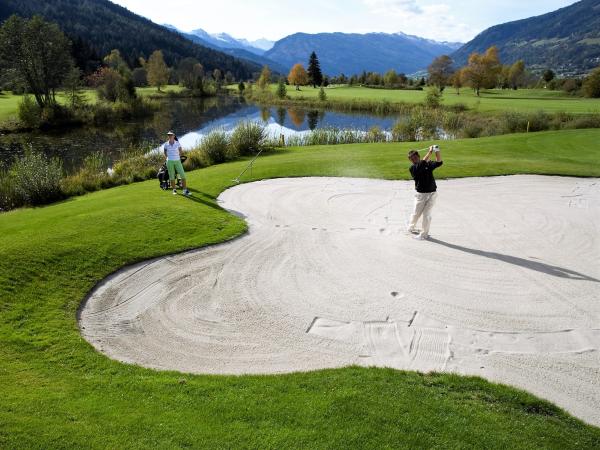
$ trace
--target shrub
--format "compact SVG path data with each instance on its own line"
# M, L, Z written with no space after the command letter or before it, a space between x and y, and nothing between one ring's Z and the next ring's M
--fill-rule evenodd
M544 131L550 129L550 119L547 113L541 110L534 113L527 114L527 120L529 123L529 131L535 132L536 131Z
M443 117L443 128L447 131L457 131L462 127L464 122L462 114L457 112L447 112Z
M483 127L479 124L475 123L471 123L469 124L463 128L462 135L463 136L467 138L476 138L482 135Z
M461 103L460 102L449 106L448 107L451 111L458 112L464 112L468 110L467 104Z
M568 129L573 129L596 128L600 128L600 114L593 114L595 115L582 116L575 118L563 125L563 128Z
M217 164L224 162L228 159L233 159L240 153L232 146L230 147L229 139L226 133L222 130L213 130L201 140L199 151L205 156L204 161L208 163L208 165ZM201 160L200 155L195 155L198 164Z
M26 203L15 188L11 174L6 170L0 168L0 211L6 211L21 206Z
M392 137L394 141L416 141L418 137L419 125L410 115L395 123L392 129Z
M14 186L14 198L20 199L23 203L15 206L30 205L35 206L49 203L63 198L63 194L60 187L60 182L63 175L62 164L58 158L49 159L44 154L28 151L23 157L16 160L12 165L7 176L12 182Z
M320 101L326 101L327 99L327 95L324 89L324 87L320 87L320 88L319 92L318 97Z
M581 81L577 79L576 79L568 78L570 79L566 79L562 85L562 90L572 95L578 94L577 93L581 87Z
M385 132L383 132L381 128L377 126L372 126L369 130L366 137L368 141L368 142L372 143L377 142L385 142L387 141L387 137Z
M112 168L113 170L113 177L123 183L129 183L143 179L149 179L154 177L159 167L164 161L164 156L159 152L153 152L149 153L143 153L125 158L114 163Z
M282 77L280 77L278 83L276 94L279 99L285 99L287 95L287 89L285 83L285 79Z
M506 133L512 133L523 132L527 130L527 118L521 114L514 112L507 112L502 116L503 124L503 128Z
M189 158L184 162L184 168L187 170L192 170L209 166L210 162L206 153L198 149L193 150L189 151L185 155Z
M19 119L26 127L35 128L39 128L42 123L42 110L32 96L26 94L22 99L18 106L18 115Z
M231 135L230 139L231 153L232 157L250 155L260 150L266 143L267 136L265 128L257 122L246 121L248 122L240 122Z
M437 108L441 105L442 101L442 92L438 87L433 87L429 89L428 88L425 100L425 105L429 108Z

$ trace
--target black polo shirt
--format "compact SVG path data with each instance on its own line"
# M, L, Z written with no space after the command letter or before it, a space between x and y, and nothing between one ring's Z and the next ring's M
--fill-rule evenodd
M434 170L443 164L443 161L428 161L420 160L419 162L412 165L409 170L415 182L416 191L420 193L428 193L435 192L437 188L433 174Z

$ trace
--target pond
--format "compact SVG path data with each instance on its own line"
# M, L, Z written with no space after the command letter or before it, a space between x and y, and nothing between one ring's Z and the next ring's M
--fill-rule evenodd
M161 109L151 117L117 124L113 127L85 127L9 134L0 136L0 164L5 166L29 149L42 152L49 156L60 158L66 171L71 172L81 165L86 156L99 152L105 156L109 165L113 161L120 158L132 149L155 148L163 142L166 131L172 129L177 133L184 148L192 148L206 134L215 129L231 130L242 121L250 120L263 123L270 136L278 137L282 134L286 137L305 133L317 128L333 128L366 131L375 126L389 131L398 119L398 115L381 116L365 113L343 113L331 111L306 110L301 108L263 107L247 103L235 97L224 97L200 100L188 99L164 100Z

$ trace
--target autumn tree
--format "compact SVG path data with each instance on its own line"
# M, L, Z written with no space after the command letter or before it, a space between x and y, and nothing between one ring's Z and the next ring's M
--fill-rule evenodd
M430 84L438 87L442 92L450 80L453 73L453 60L447 55L441 55L433 60L433 61L428 67L429 80Z
M262 90L264 90L268 88L271 82L271 71L270 69L266 64L262 69L261 73L257 82L258 87Z
M131 72L129 67L125 60L123 59L119 50L114 48L110 53L103 58L104 64L113 69L117 71L122 75L127 75Z
M511 65L508 71L508 81L511 88L515 90L523 86L525 75L525 64L523 60L520 60Z
M383 77L384 83L385 86L392 87L398 84L399 84L399 77L396 71L392 69L390 69L385 73Z
M593 98L600 98L600 67L597 68L589 75L585 79L582 86L583 92L586 97Z
M494 46L489 48L483 55L475 52L470 55L467 66L463 68L465 79L468 83L476 92L479 97L481 88L492 88L496 86L499 75L502 69L498 55L496 46Z
M460 89L463 87L465 75L463 69L458 69L460 70L455 71L452 76L450 81L452 85L456 90L456 94L460 96Z
M109 67L102 67L88 78L90 82L97 90L98 98L109 102L115 102L117 101L128 102L136 98L136 92L134 83L131 77L126 77L122 75L116 70Z
M177 76L181 85L182 85L187 89L197 91L203 91L203 83L204 69L197 59L188 56L180 61L177 67Z
M320 67L320 63L317 56L313 50L309 58L308 68L307 72L308 76L309 84L311 84L314 88L322 85L323 81L323 75Z
M146 63L147 76L148 82L151 86L156 86L158 91L160 92L162 86L167 85L169 78L169 70L164 60L163 55L161 50L156 50L151 55Z
M300 86L304 86L308 84L309 80L308 75L301 63L296 63L292 68L288 76L288 82L296 87L296 90L300 90Z

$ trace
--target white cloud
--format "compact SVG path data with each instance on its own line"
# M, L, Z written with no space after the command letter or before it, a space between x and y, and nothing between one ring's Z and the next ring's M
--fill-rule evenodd
M377 13L387 13L391 12L396 13L400 13L421 14L424 10L417 4L416 0L363 0L365 5L370 8L371 11Z
M369 13L379 21L380 25L388 29L392 26L396 28L393 30L437 40L458 41L467 41L473 37L473 29L452 14L452 9L447 3L417 4L416 0L362 0L363 4L367 6Z

